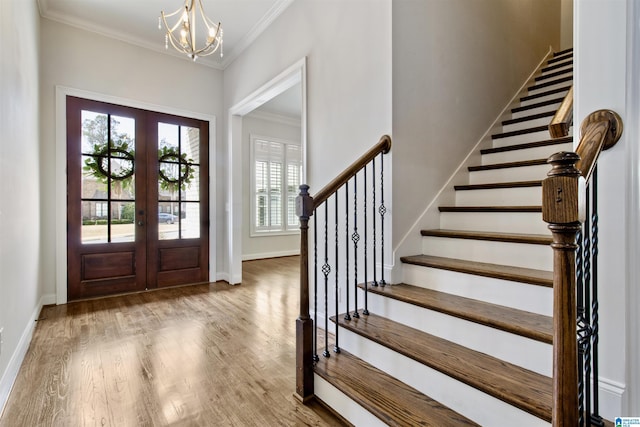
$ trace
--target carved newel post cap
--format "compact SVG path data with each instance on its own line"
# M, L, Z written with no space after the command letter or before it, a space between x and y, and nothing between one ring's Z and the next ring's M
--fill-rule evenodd
M547 176L551 177L556 176L580 176L580 171L574 165L580 160L580 156L574 152L570 152L562 151L551 155L546 162L552 165L552 169L548 172Z
M310 187L306 184L299 185L300 192L296 199L296 214L300 219L302 221L308 220L313 213L313 206L314 202L308 191Z

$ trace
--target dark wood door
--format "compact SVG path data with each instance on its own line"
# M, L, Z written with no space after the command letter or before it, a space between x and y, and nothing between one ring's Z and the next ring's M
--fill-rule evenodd
M157 287L207 281L208 277L208 123L201 121L67 96L67 160L68 220L67 243L68 267L68 300L138 291Z

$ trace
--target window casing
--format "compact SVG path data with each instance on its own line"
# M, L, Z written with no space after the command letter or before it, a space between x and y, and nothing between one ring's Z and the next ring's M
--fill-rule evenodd
M252 236L282 234L291 234L299 232L299 221L295 209L295 200L298 194L302 170L302 160L300 143L282 140L274 138L251 135L251 181L252 185L251 210L251 232Z

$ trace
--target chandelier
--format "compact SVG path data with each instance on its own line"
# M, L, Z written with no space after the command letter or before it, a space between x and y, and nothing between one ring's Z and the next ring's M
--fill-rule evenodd
M200 56L207 56L212 54L220 48L220 56L223 56L222 42L223 31L220 23L216 24L205 15L201 0L185 0L184 6L172 13L166 14L162 10L158 22L158 28L161 29L163 23L166 30L165 39L165 48L169 49L169 43L178 51L184 53L194 61ZM196 47L196 37L197 33L196 20L199 16L204 27L198 29L199 34L206 35L206 43L200 47ZM167 19L177 15L180 14L178 19L172 27L168 24Z

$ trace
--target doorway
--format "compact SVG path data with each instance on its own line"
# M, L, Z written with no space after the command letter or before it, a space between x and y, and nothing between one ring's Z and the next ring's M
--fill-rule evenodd
M67 96L67 264L68 270L67 293L70 300L184 284L208 281L209 218L208 183L208 122L199 120L102 102Z

